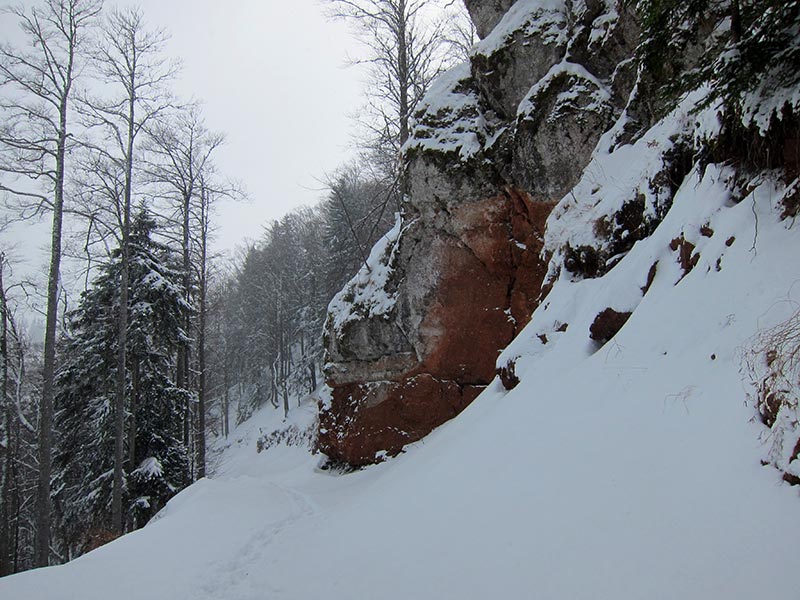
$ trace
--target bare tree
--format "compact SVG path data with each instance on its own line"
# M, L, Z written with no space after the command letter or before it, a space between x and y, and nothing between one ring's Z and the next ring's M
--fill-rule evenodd
M232 327L233 314L238 307L234 274L232 270L233 266L216 260L214 264L215 269L207 274L207 283L206 318L208 326L208 335L204 343L211 341L208 345L209 352L204 357L204 361L208 366L207 372L210 383L207 393L214 398L218 417L218 425L219 434L226 438L230 433L230 412L231 396L230 391L234 376L232 364L239 361L229 344L229 334Z
M211 132L205 127L198 107L194 105L183 110L175 111L171 118L150 130L149 145L152 156L147 168L149 179L161 187L169 204L175 206L173 218L179 225L184 284L187 303L191 303L192 283L192 215L195 203L204 203L201 194L201 180L208 177L212 169L211 156L224 141L224 136ZM190 344L183 344L178 352L176 385L185 388L190 388ZM200 477L205 475L205 446L204 431L195 436L197 470ZM191 445L192 416L191 403L188 399L184 408L184 443ZM204 394L198 389L198 409L202 420ZM205 233L201 222L199 232L205 250ZM190 315L187 314L183 329L188 332ZM198 340L202 338L204 332L200 330ZM204 317L201 313L200 320L202 326ZM201 367L200 379L204 380Z
M28 455L31 448L30 443L35 441L36 429L25 416L22 401L25 372L25 345L15 318L12 296L15 287L25 292L25 285L22 281L10 285L6 276L11 270L5 253L0 253L0 577L28 567L30 559L21 558L22 553L28 554L32 548L32 540L21 549L20 538L21 530L27 526L27 512L25 506L30 504L29 500L35 499L35 487L29 487L28 482L35 483L36 473L22 465L33 462Z
M43 380L39 419L38 450L39 472L36 513L35 565L43 566L49 563L51 510L50 490L56 331L61 257L65 175L68 149L72 142L69 121L73 88L80 71L81 52L85 48L89 29L101 10L102 0L44 0L41 5L29 9L22 7L8 9L17 18L30 47L23 50L4 44L0 45L0 88L4 93L0 105L3 121L0 131L0 189L29 202L20 206L23 215L52 211L51 243L47 291Z
M6 288L4 283L5 255L0 252L0 407L2 422L2 438L0 446L0 577L12 573L11 564L10 538L11 540L9 505L11 504L12 466L15 459L11 444L12 414L9 398L9 363L8 340L9 323L10 319L7 300Z
M212 158L224 143L224 136L206 128L198 105L190 105L172 112L169 119L150 129L148 147L150 154L147 169L149 180L161 189L164 198L172 209L170 217L178 226L182 251L184 282L187 302L195 306L195 326L191 327L189 314L184 327L186 331L195 330L195 348L191 351L187 343L178 354L178 385L193 388L196 392L196 414L192 415L191 404L187 402L185 413L185 443L195 445L196 477L204 477L206 472L205 439L206 395L206 324L209 252L208 244L212 229L210 219L214 204L219 198L240 199L245 195L238 184L225 181L217 174ZM193 363L196 379L190 378Z
M104 179L99 186L116 218L117 232L122 257L119 297L118 346L115 397L115 452L112 494L112 528L121 534L123 530L122 499L124 472L126 369L126 353L128 318L129 248L137 143L140 134L173 104L167 85L175 76L178 65L165 59L161 53L167 37L162 30L148 30L139 8L112 11L102 26L102 37L96 49L94 63L108 91L107 96L86 98L81 109L89 126L101 132L102 141L92 146L98 157L97 164L105 166Z
M206 477L206 420L207 398L206 346L207 328L208 268L208 245L210 230L210 222L209 215L215 195L215 191L207 182L206 178L210 173L202 174L199 181L199 241L197 268L198 284L198 326L197 333L198 381L197 389L198 405L198 420L195 443L196 449L197 478Z
M476 28L462 0L450 0L443 8L443 17L445 24L443 28L444 37L443 38L446 56L455 63L459 63L469 61L472 48L479 40Z
M396 173L399 150L409 137L410 131L409 122L412 109L424 94L434 77L440 73L446 64L446 26L443 20L435 18L436 11L442 8L440 0L329 0L331 16L350 21L356 25L360 37L369 50L369 56L355 63L369 65L371 79L367 95L368 120L365 124L368 131L367 146L375 153L374 157L388 173Z

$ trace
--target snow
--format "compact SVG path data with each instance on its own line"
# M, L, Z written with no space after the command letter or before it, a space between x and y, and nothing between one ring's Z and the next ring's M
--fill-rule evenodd
M457 154L462 162L475 158L485 149L490 149L506 128L494 113L483 106L473 86L470 62L455 66L435 79L423 98L415 108L411 120L411 135L401 151L406 154L415 150ZM584 1L570 2L563 0L518 0L509 10L490 34L475 45L471 54L490 56L505 46L514 42L520 31L526 37L537 36L543 44L567 45L569 35L578 34L570 29L570 23L583 15L587 9ZM518 108L518 116L524 118L533 113L535 100L557 76L565 74L581 82L572 86L572 90L560 94L550 118L555 119L559 116L558 107L574 106L582 92L589 97L588 105L580 107L586 111L605 112L610 94L605 85L584 68L569 61L567 56L534 85ZM593 22L590 34L590 45L604 42L612 32L619 18L615 1L603 0L603 9Z
M145 478L155 477L153 478L161 477L163 473L163 468L161 463L156 457L148 457L142 461L138 468L133 473L138 474Z
M396 214L396 222L392 229L379 239L373 248L365 264L354 277L331 301L328 308L328 318L335 332L339 332L350 321L368 316L388 315L394 306L396 299L395 294L386 289L394 268L394 261L403 227L400 216Z
M503 47L513 42L515 37L520 31L525 37L541 36L541 41L545 44L554 44L561 45L566 44L570 9L572 3L565 0L518 0L508 11L488 36L476 44L472 51L475 54L490 56Z
M760 83L759 87L754 91L745 95L742 104L742 122L746 125L754 124L762 136L767 133L774 118L780 120L784 118L784 110L789 109L796 111L800 106L800 87L796 86L791 87L779 86L771 77L764 77Z
M592 24L592 28L589 37L589 48L597 45L601 45L608 41L619 20L619 15L616 0L603 0L604 7L599 16L595 18Z
M652 183L664 168L665 157L681 140L684 132L693 131L698 119L711 119L707 114L696 115L694 109L703 97L703 91L689 96L674 110L632 144L612 147L625 118L623 114L619 123L602 137L592 159L575 188L562 199L548 219L545 251L555 257L550 265L559 265L565 247L596 246L600 244L595 225L602 219L619 211L625 202L637 199L645 200L645 216L653 219L669 199L670 192Z
M695 116L694 131L694 139L696 146L717 139L722 131L723 101L719 99L708 106L696 112Z
M477 94L469 88L471 75L469 63L463 63L449 70L437 78L415 109L411 123L411 136L402 149L404 153L414 150L457 153L462 160L470 159L479 153L485 145L490 146L498 134L496 124L492 123L481 108Z
M540 95L548 89L555 79L565 75L572 78L574 82L567 90L560 93L557 98L555 104L548 117L548 121L554 122L563 117L562 111L568 107L576 107L582 95L588 96L589 100L587 104L580 106L581 110L588 112L603 112L608 110L611 95L606 86L582 66L568 61L564 60L552 66L546 75L533 86L520 103L517 112L517 117L521 119L531 118L536 109L536 102Z
M518 0L508 11L487 37L476 44L472 52L477 55L491 56L499 50L515 41L519 37L540 37L544 45L566 45L573 33L574 24L584 16L587 10L586 0ZM607 41L619 20L616 0L602 0L598 16L592 22L589 34L589 46L594 47Z
M331 401L327 389L303 400L284 418L282 411L265 406L212 450L213 475L180 492L148 526L67 564L0 579L0 600L110 599L229 600L336 598L426 599L547 598L586 600L797 598L796 570L800 543L800 494L774 468L761 466L777 444L758 420L742 363L756 335L785 321L798 304L800 239L791 221L780 221L780 202L788 187L768 172L750 182L741 199L731 191L732 168L713 164L689 172L654 234L636 243L602 279L574 279L561 267L564 247L602 244L593 225L635 198L644 197L651 217L667 199L652 182L684 132L691 142L718 134L716 106L697 113L701 90L632 144L615 146L616 128L603 137L580 183L557 206L548 222L545 242L554 287L524 330L498 358L500 367L513 360L520 385L508 392L496 381L457 418L383 464L345 475L320 469L321 457L311 454L306 433L316 428L316 403ZM492 135L476 104L476 97L461 89L470 72L462 65L438 80L421 106L423 114L453 120L427 137L418 121L410 146L474 156ZM388 287L403 226L399 222L372 250L366 265L329 305L334 332L363 315L389 315L396 299ZM561 35L565 1L519 0L476 51L490 54L533 14L548 12L554 41ZM588 336L594 316L608 307L633 314L617 335L602 347ZM686 274L669 242L679 236L694 244L697 265ZM653 264L659 265L647 294L641 292ZM786 434L797 424L784 414Z
M269 406L234 431L220 455L215 477L198 482L174 498L154 523L66 565L0 579L0 599L205 599L252 600L263 598L437 598L702 599L797 598L794 573L800 548L800 500L797 489L782 483L778 472L759 463L766 449L740 371L740 352L754 333L786 318L787 297L800 279L792 257L800 255L798 232L778 219L781 184L764 178L741 203L731 203L722 180L723 168L711 166L683 184L668 216L651 237L639 243L602 279L575 281L562 277L529 325L501 358L516 357L520 386L508 393L496 381L466 411L397 458L346 476L318 470L319 459L301 445L278 444L258 454L255 441L270 430L314 426L313 404L308 400L285 419ZM636 311L615 339L599 349L587 338L588 326L596 311L616 302ZM684 277L667 242L679 230L689 235L706 222L715 230L712 237L697 236L700 263ZM655 258L660 266L649 292L642 298L630 282L642 280ZM570 326L543 346L535 334L560 322Z

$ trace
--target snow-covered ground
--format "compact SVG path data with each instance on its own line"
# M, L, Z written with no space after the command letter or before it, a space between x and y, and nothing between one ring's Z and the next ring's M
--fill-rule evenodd
M796 257L800 255L800 235L780 222L769 198L726 205L700 179L678 199L670 215L686 229L710 222L715 234L706 240L698 266L684 278L657 235L637 245L604 279L561 283L513 348L523 383L508 393L497 382L460 416L394 460L347 476L318 470L318 458L299 446L280 445L257 454L256 439L281 423L281 412L266 408L236 430L220 456L216 477L196 483L171 501L161 517L143 529L63 566L43 569L0 580L2 600L136 599L398 598L500 598L621 599L797 598L796 575L800 553L800 500L797 489L782 483L778 472L759 463L765 451L740 373L740 352L754 332L782 319L800 291ZM587 339L588 322L635 272L645 272L659 251L664 265L619 336L597 351ZM568 330L542 346L535 334L548 319L571 322ZM300 428L314 421L313 409L306 403L289 416ZM753 210L758 214L758 235L754 245Z
M320 459L303 446L280 443L258 453L257 442L265 433L294 426L297 433L314 425L314 405L306 401L283 422L282 413L268 406L234 431L216 457L215 477L198 482L174 498L154 522L67 565L33 571L0 580L1 600L147 600L366 599L439 599L534 598L571 600L752 599L796 600L800 545L800 495L774 468L760 466L772 443L747 399L748 387L740 368L752 335L789 317L800 303L800 234L790 221L779 221L781 186L767 177L748 186L748 195L735 203L726 184L726 169L711 166L688 176L655 234L640 242L603 278L573 281L564 271L529 325L499 359L513 359L522 382L509 393L496 381L461 415L389 462L347 475L318 469ZM588 338L593 317L607 307L634 313L616 337L601 347ZM551 224L548 236L564 235L597 219L600 203L560 211L561 225ZM679 236L693 243L700 258L686 275L670 242ZM647 294L641 293L655 261L659 264ZM615 184L613 176L586 189Z

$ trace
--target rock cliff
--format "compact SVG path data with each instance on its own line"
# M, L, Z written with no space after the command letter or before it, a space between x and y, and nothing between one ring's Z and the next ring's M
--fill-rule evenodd
M320 406L318 447L332 459L358 466L394 455L464 409L497 375L508 389L518 384L531 360L564 338L579 339L588 357L616 338L651 289L676 286L696 268L719 273L735 237L713 234L726 208L766 194L787 221L798 215L800 107L800 35L800 4L772 2L768 12L748 8L749 31L735 31L736 5L714 4L679 17L659 4L603 0L467 0L467 6L482 39L472 50L470 60L439 77L415 111L411 138L403 149L410 192L395 228L374 249L365 267L331 303L326 328L326 376L330 391ZM757 413L781 442L767 460L800 482L796 398L772 402L770 351L758 351L748 364L768 364L767 374L752 375ZM593 293L592 279L615 280L613 297ZM710 202L687 203L705 188ZM624 262L640 242L638 260ZM633 5L646 8L648 15L634 13Z
M367 265L332 302L326 328L326 378L332 391L320 410L319 448L333 459L358 466L395 453L462 411L495 376L497 356L524 326L540 300L548 263L543 248L545 223L556 203L576 184L602 134L611 126L625 107L635 80L628 63L639 36L632 17L616 1L467 1L481 39L468 62L441 76L415 111L412 136L404 149L410 188L401 220L371 255Z

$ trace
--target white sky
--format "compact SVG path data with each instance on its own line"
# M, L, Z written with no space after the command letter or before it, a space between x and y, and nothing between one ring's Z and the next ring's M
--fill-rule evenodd
M346 24L325 19L323 0L294 0L286 3L273 0L106 0L106 6L140 6L149 27L165 29L171 35L164 54L182 61L183 69L173 88L179 96L201 100L208 128L225 133L227 141L215 158L221 174L241 182L248 194L249 202L221 202L215 217L216 230L212 248L230 254L247 240L259 239L264 225L298 206L315 203L324 196L320 180L352 156L353 115L363 102L363 74L356 68L347 66L348 56L357 56L360 48ZM28 308L41 311L49 249L49 224L52 217L48 214L38 223L19 225L0 235L0 246L13 260L10 280L31 279L40 285L39 294L27 299ZM74 292L83 288L82 263L66 259L62 264L62 285ZM19 37L17 21L7 15L0 19L0 38L7 40ZM34 0L22 0L24 6L34 5ZM78 300L74 293L70 304Z
M200 99L208 128L225 133L227 142L215 156L221 174L241 182L248 193L249 202L221 202L216 217L215 249L228 251L260 236L264 225L303 204L313 204L324 195L319 181L352 155L353 115L362 103L362 74L355 67L347 67L347 57L357 55L360 48L346 24L325 19L322 0L294 0L288 3L271 0L106 0L106 6L140 6L149 28L164 28L171 36L164 55L183 61L180 77L173 86L179 97ZM16 227L14 231L4 233L0 245L11 250L16 275L42 280L49 251L49 214L39 223ZM0 39L19 39L17 22L7 15L0 19ZM72 289L68 262L61 279ZM23 6L34 5L34 0L24 0Z
M227 143L216 158L222 173L243 182L251 201L244 203L223 203L217 216L218 231L216 245L220 249L231 249L245 238L256 239L267 221L278 218L298 205L315 203L321 196L319 179L342 163L350 152L351 116L362 102L358 69L345 67L347 54L359 51L346 25L325 20L321 0L295 0L288 2L269 0L140 0L135 2L107 0L107 5L140 5L150 26L164 27L172 34L166 53L183 61L182 75L175 87L179 95L202 99L208 128L226 133Z

